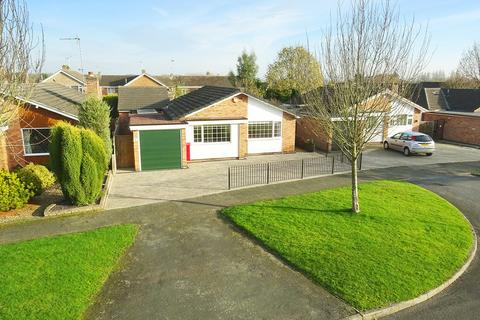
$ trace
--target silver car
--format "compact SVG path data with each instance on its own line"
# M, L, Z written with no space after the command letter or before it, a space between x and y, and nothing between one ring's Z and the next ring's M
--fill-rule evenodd
M429 135L418 132L401 132L396 134L384 141L384 149L392 149L402 151L405 156L409 156L411 154L417 154L422 153L431 156L435 150L435 144L433 140Z

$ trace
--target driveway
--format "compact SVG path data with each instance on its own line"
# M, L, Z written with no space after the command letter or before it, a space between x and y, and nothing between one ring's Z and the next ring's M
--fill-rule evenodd
M319 156L318 154L312 153L299 152L294 154L284 154L251 156L245 160L236 160L190 163L188 169L137 172L121 171L114 177L110 195L107 202L107 208L111 209L137 206L170 200L180 200L227 191L227 174L229 166L273 161L292 160ZM480 159L480 149L444 144L437 144L437 151L432 157L420 156L405 157L400 152L384 150L380 147L370 148L364 153L363 162L363 169L369 169L400 166L408 166L465 161L476 161Z

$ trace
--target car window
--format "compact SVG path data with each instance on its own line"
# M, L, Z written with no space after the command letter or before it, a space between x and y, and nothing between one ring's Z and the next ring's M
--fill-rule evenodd
M411 140L411 135L406 133L403 133L400 138L402 140Z
M418 135L420 136L416 136L416 141L421 142L428 142L432 141L431 137L430 137L427 135Z
M401 135L401 133L398 133L393 136L391 137L394 139L399 139Z

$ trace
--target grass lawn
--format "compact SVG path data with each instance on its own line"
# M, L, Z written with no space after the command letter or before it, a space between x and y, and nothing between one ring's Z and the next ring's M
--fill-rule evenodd
M378 181L360 185L360 204L362 213L355 215L350 212L350 187L339 188L224 209L223 214L294 266L301 270L328 290L359 309L366 310L413 298L441 284L453 275L466 261L473 243L473 236L469 226L458 209L436 194L410 183L389 181Z
M81 317L103 285L111 271L115 269L120 258L126 250L134 241L138 228L134 225L116 225L85 232L43 238L17 243L0 246L0 319L77 319Z
M480 168L478 169L477 169L473 171L472 172L471 174L476 176L480 176Z

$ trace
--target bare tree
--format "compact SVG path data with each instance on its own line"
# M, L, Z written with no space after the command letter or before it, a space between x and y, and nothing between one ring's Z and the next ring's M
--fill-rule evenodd
M351 163L352 209L354 213L360 212L358 193L357 160L368 142L377 135L383 134L383 125L388 119L388 115L392 115L391 104L392 95L398 97L407 95L407 90L413 90L412 81L417 79L428 59L427 54L429 41L426 28L418 27L413 18L407 21L400 16L399 9L391 4L389 0L379 1L358 0L351 2L351 6L339 5L336 19L325 32L318 54L319 61L327 84L322 89L311 92L305 96L307 111L314 124L314 128L321 134L333 137L336 143Z
M460 61L458 71L459 74L468 80L472 81L476 87L480 87L480 43L474 43L472 47L464 53Z
M25 99L31 94L35 80L31 78L39 75L43 63L44 53L43 32L37 37L29 20L29 15L26 3L23 1L7 0L1 0L0 3L0 107L0 128L5 128L14 119L18 116L19 106L22 102L15 97L21 96ZM5 131L0 130L0 136Z

